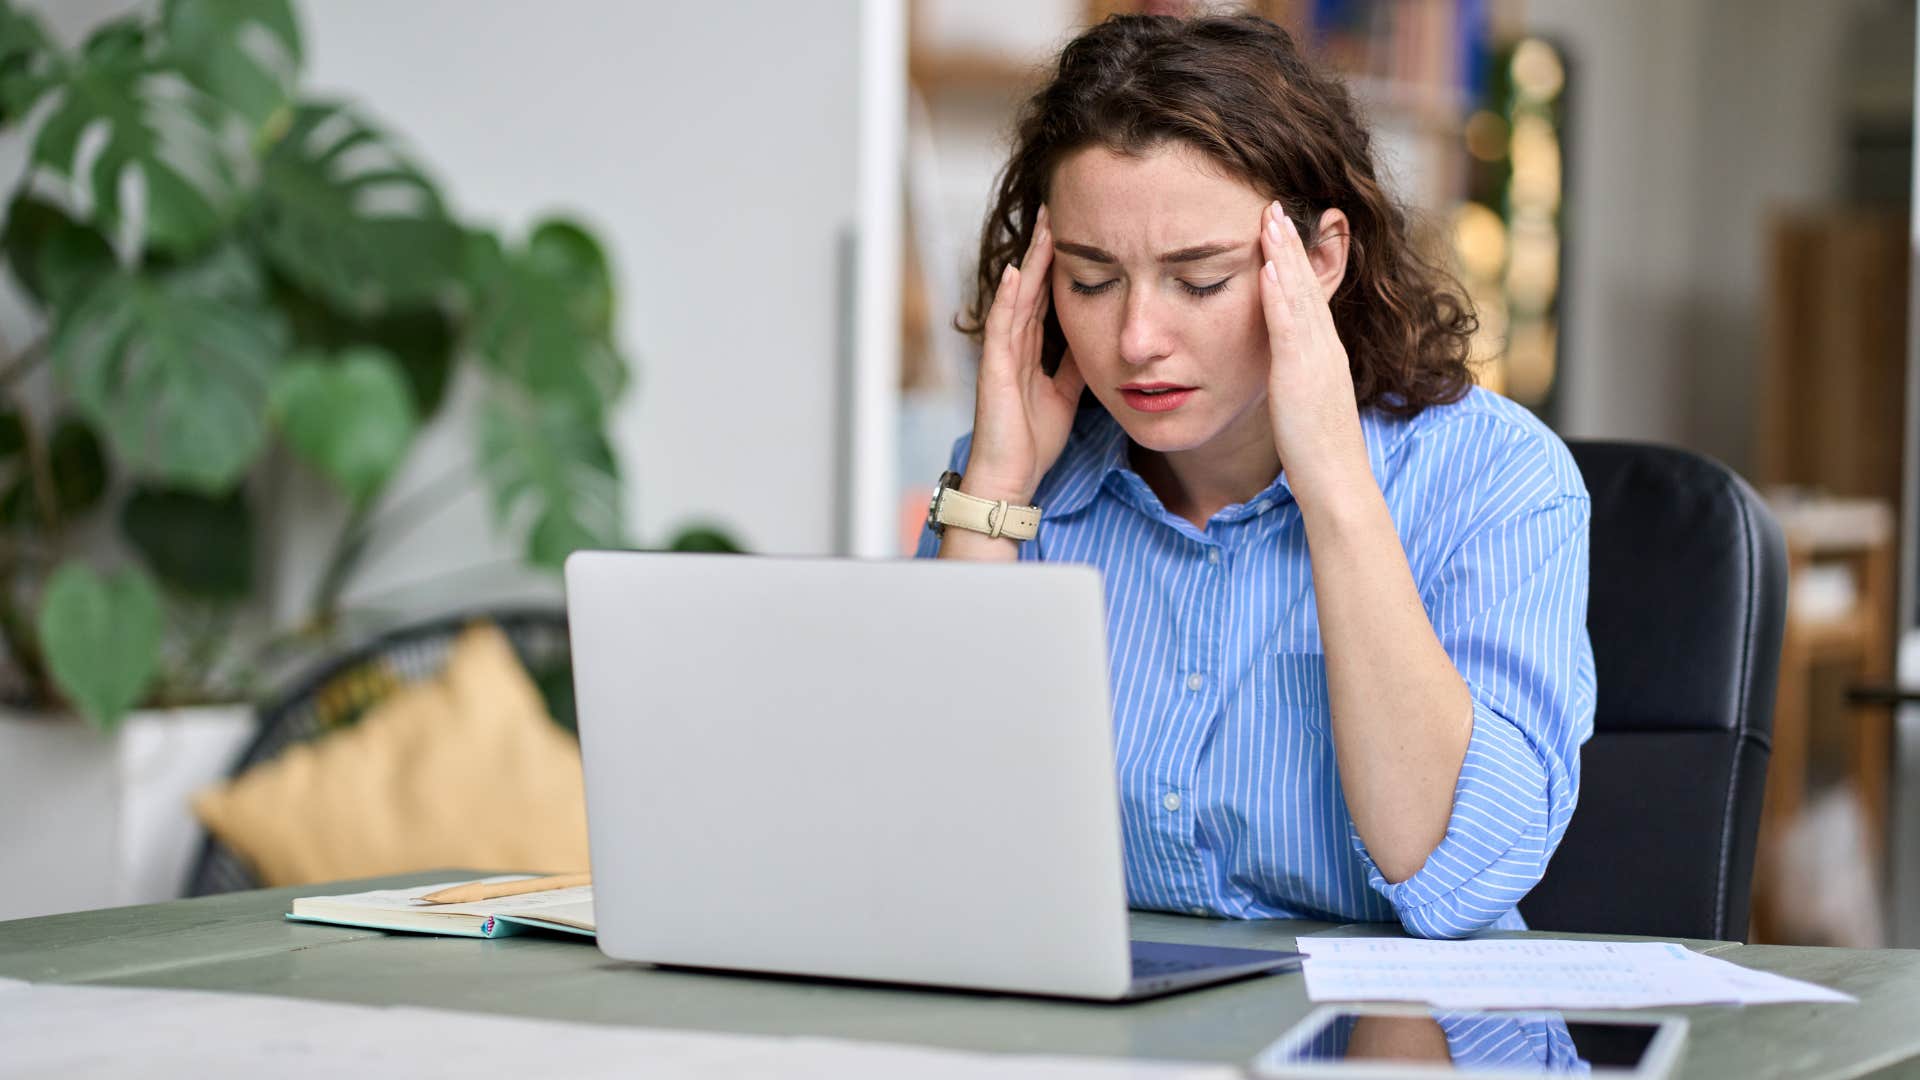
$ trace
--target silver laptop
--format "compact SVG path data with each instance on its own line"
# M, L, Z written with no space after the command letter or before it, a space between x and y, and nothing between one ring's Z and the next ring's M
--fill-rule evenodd
M1295 953L1129 942L1100 577L1088 567L585 552L568 559L565 574L600 948L613 958L644 963L1114 1000L1150 996L1298 965Z

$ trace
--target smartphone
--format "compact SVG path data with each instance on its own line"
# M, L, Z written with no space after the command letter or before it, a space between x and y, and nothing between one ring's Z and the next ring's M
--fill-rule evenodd
M1685 1018L1599 1013L1453 1011L1391 1005L1341 1005L1320 1007L1265 1050L1249 1066L1254 1076L1273 1079L1361 1080L1367 1078L1437 1077L1512 1080L1521 1077L1582 1074L1614 1080L1656 1080L1669 1076L1687 1034Z

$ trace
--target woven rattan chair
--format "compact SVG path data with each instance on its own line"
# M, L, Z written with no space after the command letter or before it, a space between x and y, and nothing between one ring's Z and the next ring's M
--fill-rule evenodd
M566 615L562 609L524 608L466 613L384 633L296 680L289 691L262 704L256 736L228 773L235 776L254 765L272 759L288 747L353 722L399 687L438 675L460 631L477 621L491 622L501 629L547 702L550 716L570 731L575 726ZM199 896L256 888L261 884L242 860L208 833L186 883L186 896Z

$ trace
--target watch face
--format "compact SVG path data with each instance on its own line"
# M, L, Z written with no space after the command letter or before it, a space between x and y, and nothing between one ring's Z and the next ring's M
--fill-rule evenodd
M937 480L935 489L929 503L927 522L929 529L937 536L943 535L944 525L937 520L938 510L943 496L946 491L957 486L960 480L960 474L948 469Z

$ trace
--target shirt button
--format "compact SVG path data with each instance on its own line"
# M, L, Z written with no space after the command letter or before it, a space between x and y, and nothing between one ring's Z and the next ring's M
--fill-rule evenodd
M1205 676L1200 673L1194 673L1189 675L1186 681L1186 687L1191 691L1199 691L1205 686Z
M1207 559L1210 564L1217 565L1221 562L1221 557L1219 549L1215 548L1209 548L1207 552Z
M1170 812L1176 812L1181 808L1182 802L1181 796L1176 792L1168 792L1163 796L1162 804L1165 809Z
M1205 907L1196 905L1189 909L1190 913L1197 917L1208 917L1212 913Z

